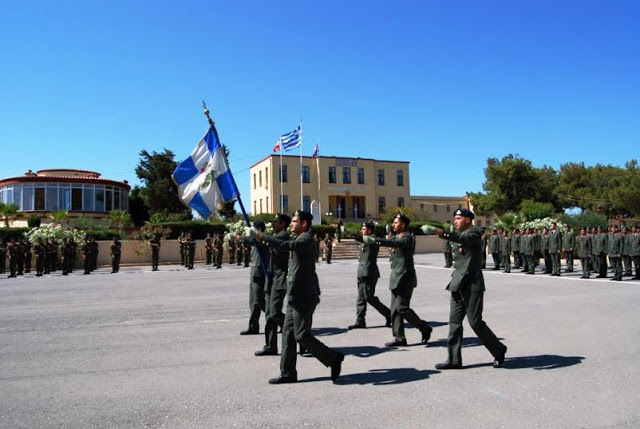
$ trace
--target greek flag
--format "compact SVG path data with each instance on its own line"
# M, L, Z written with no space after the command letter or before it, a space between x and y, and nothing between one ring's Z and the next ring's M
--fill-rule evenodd
M183 203L197 211L204 218L208 218L216 207L231 200L239 195L238 190L231 172L228 167L223 150L214 127L210 127L208 131L193 150L190 157L178 164L172 176L178 187L179 196Z
M285 151L288 151L296 147L300 146L302 140L301 131L301 126L299 126L291 132L280 136L273 151L275 152L277 148Z

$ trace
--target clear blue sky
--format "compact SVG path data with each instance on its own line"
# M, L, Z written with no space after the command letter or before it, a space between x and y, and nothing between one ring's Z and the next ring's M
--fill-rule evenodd
M230 164L246 203L249 199L249 166L271 152L278 135L290 131L303 119L304 155L310 155L317 140L321 155L409 160L412 195L456 195L482 190L486 159L516 152L538 166L577 162L621 165L640 155L640 2L634 0L422 1L196 1L88 0L36 1L0 0L0 177L21 175L28 170L63 167L97 170L108 178L139 183L134 172L141 150L173 150L178 161L188 156L207 128L200 101L207 101L223 142L231 149Z

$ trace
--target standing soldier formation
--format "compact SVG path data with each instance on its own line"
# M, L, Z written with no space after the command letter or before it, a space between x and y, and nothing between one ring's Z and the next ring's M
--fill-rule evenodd
M157 271L159 262L159 251L161 244L159 235L155 232L149 242L149 246L151 251L152 261L152 271ZM182 239L180 239L180 248L181 258L182 260L183 252L182 243Z

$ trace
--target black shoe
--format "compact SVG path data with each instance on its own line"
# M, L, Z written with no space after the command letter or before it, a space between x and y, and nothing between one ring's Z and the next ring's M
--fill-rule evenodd
M386 316L385 328L386 327L391 327L392 325L392 320L390 316Z
M459 364L456 364L448 362L450 361L446 361L443 363L439 363L435 365L435 368L439 370L459 369L461 369L463 365Z
M421 344L426 345L428 345L427 344L429 340L433 329L429 326L426 327L426 328L422 330L422 335Z
M493 363L493 367L496 368L501 368L504 366L505 356L507 349L506 345L501 355L496 356Z
M257 335L259 334L259 330L255 329L248 329L244 331L242 331L241 330L240 335Z
M286 377L281 375L275 378L269 379L269 384L282 384L295 383L298 381L296 377Z
M331 366L331 380L335 383L339 377L341 372L341 366L344 359L344 355L342 353L338 353L338 356L334 362Z
M278 355L278 354L277 350L267 349L266 348L255 352L255 356L273 356Z
M402 347L407 346L407 344L406 340L393 340L395 341L385 343L385 346L388 347Z
M348 326L348 330L359 329L366 329L366 324L364 323L359 323L355 322L357 323Z

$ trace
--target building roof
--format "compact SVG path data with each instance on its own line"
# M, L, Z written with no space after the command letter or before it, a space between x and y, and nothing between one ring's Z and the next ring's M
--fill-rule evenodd
M370 158L353 157L331 156L318 156L318 158L325 159L351 159L367 161L383 162L396 163L409 164L409 161L386 160L382 160ZM270 154L251 165L250 168L252 168L257 165L263 162L271 157L278 157L282 156L278 154ZM283 158L293 158L298 159L301 157L298 155L282 155ZM302 156L303 159L312 159L315 157L309 156Z
M2 179L0 179L0 186L3 186L18 183L64 182L73 183L89 183L102 184L116 186L126 188L128 191L131 187L126 180L122 181L118 181L109 179L102 179L100 173L93 171L77 169L60 168L58 169L51 169L39 170L35 173L30 170L27 171L24 176L19 176Z

